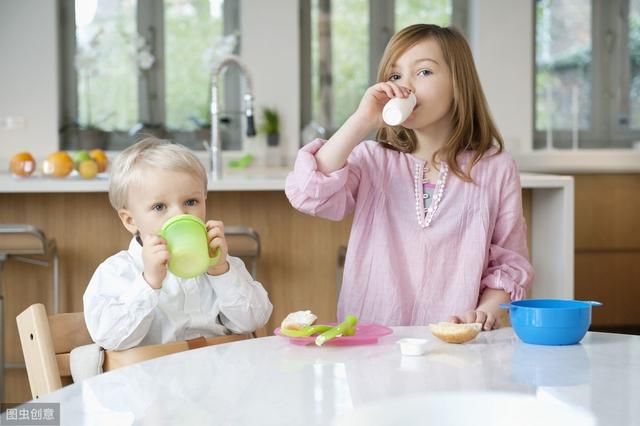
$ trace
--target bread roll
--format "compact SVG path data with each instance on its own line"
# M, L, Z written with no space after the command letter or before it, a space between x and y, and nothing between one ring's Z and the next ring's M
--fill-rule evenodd
M482 329L482 324L476 323L459 324L447 322L441 322L437 324L430 324L429 326L432 334L442 340L449 343L464 343L475 338Z
M294 330L298 330L304 327L312 325L317 319L317 316L313 314L309 309L305 311L299 311L288 314L286 318L281 322L281 328Z

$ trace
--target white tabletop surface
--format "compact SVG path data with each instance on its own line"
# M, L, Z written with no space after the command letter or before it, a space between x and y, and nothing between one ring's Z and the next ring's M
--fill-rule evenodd
M295 346L283 337L275 336L198 349L153 360L110 372L64 388L42 398L38 402L60 402L62 424L148 424L303 425L325 425L361 406L394 398L433 392L460 391L492 391L513 392L588 410L594 414L600 425L640 425L640 336L598 333L588 333L579 345L554 347L527 345L518 340L510 327L482 333L473 341L460 346L435 341L426 327L396 327L392 335L382 337L377 344L348 347ZM431 340L429 351L423 356L413 357L401 356L397 340L403 337L421 337Z

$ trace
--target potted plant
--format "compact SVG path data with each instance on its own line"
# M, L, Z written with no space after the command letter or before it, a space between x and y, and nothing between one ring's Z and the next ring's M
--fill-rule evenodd
M267 146L271 146L271 147L279 145L279 115L277 111L273 108L266 107L262 109L263 119L259 129L260 132L266 134L267 138Z

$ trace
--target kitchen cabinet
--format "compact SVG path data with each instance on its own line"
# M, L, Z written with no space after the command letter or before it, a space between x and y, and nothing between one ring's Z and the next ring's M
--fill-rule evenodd
M586 174L575 176L575 298L585 300L596 300L602 302L603 306L593 310L593 327L605 330L640 330L640 309L637 302L640 298L640 174Z

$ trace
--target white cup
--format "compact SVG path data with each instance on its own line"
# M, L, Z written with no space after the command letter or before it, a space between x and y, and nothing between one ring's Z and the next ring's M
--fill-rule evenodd
M429 343L426 339L412 338L404 338L397 341L400 346L402 355L413 356L420 356L425 354L427 350L428 343Z
M416 96L412 93L406 98L398 98L398 97L390 99L384 106L382 114L383 121L388 125L395 126L399 125L407 119L412 112L416 104Z

